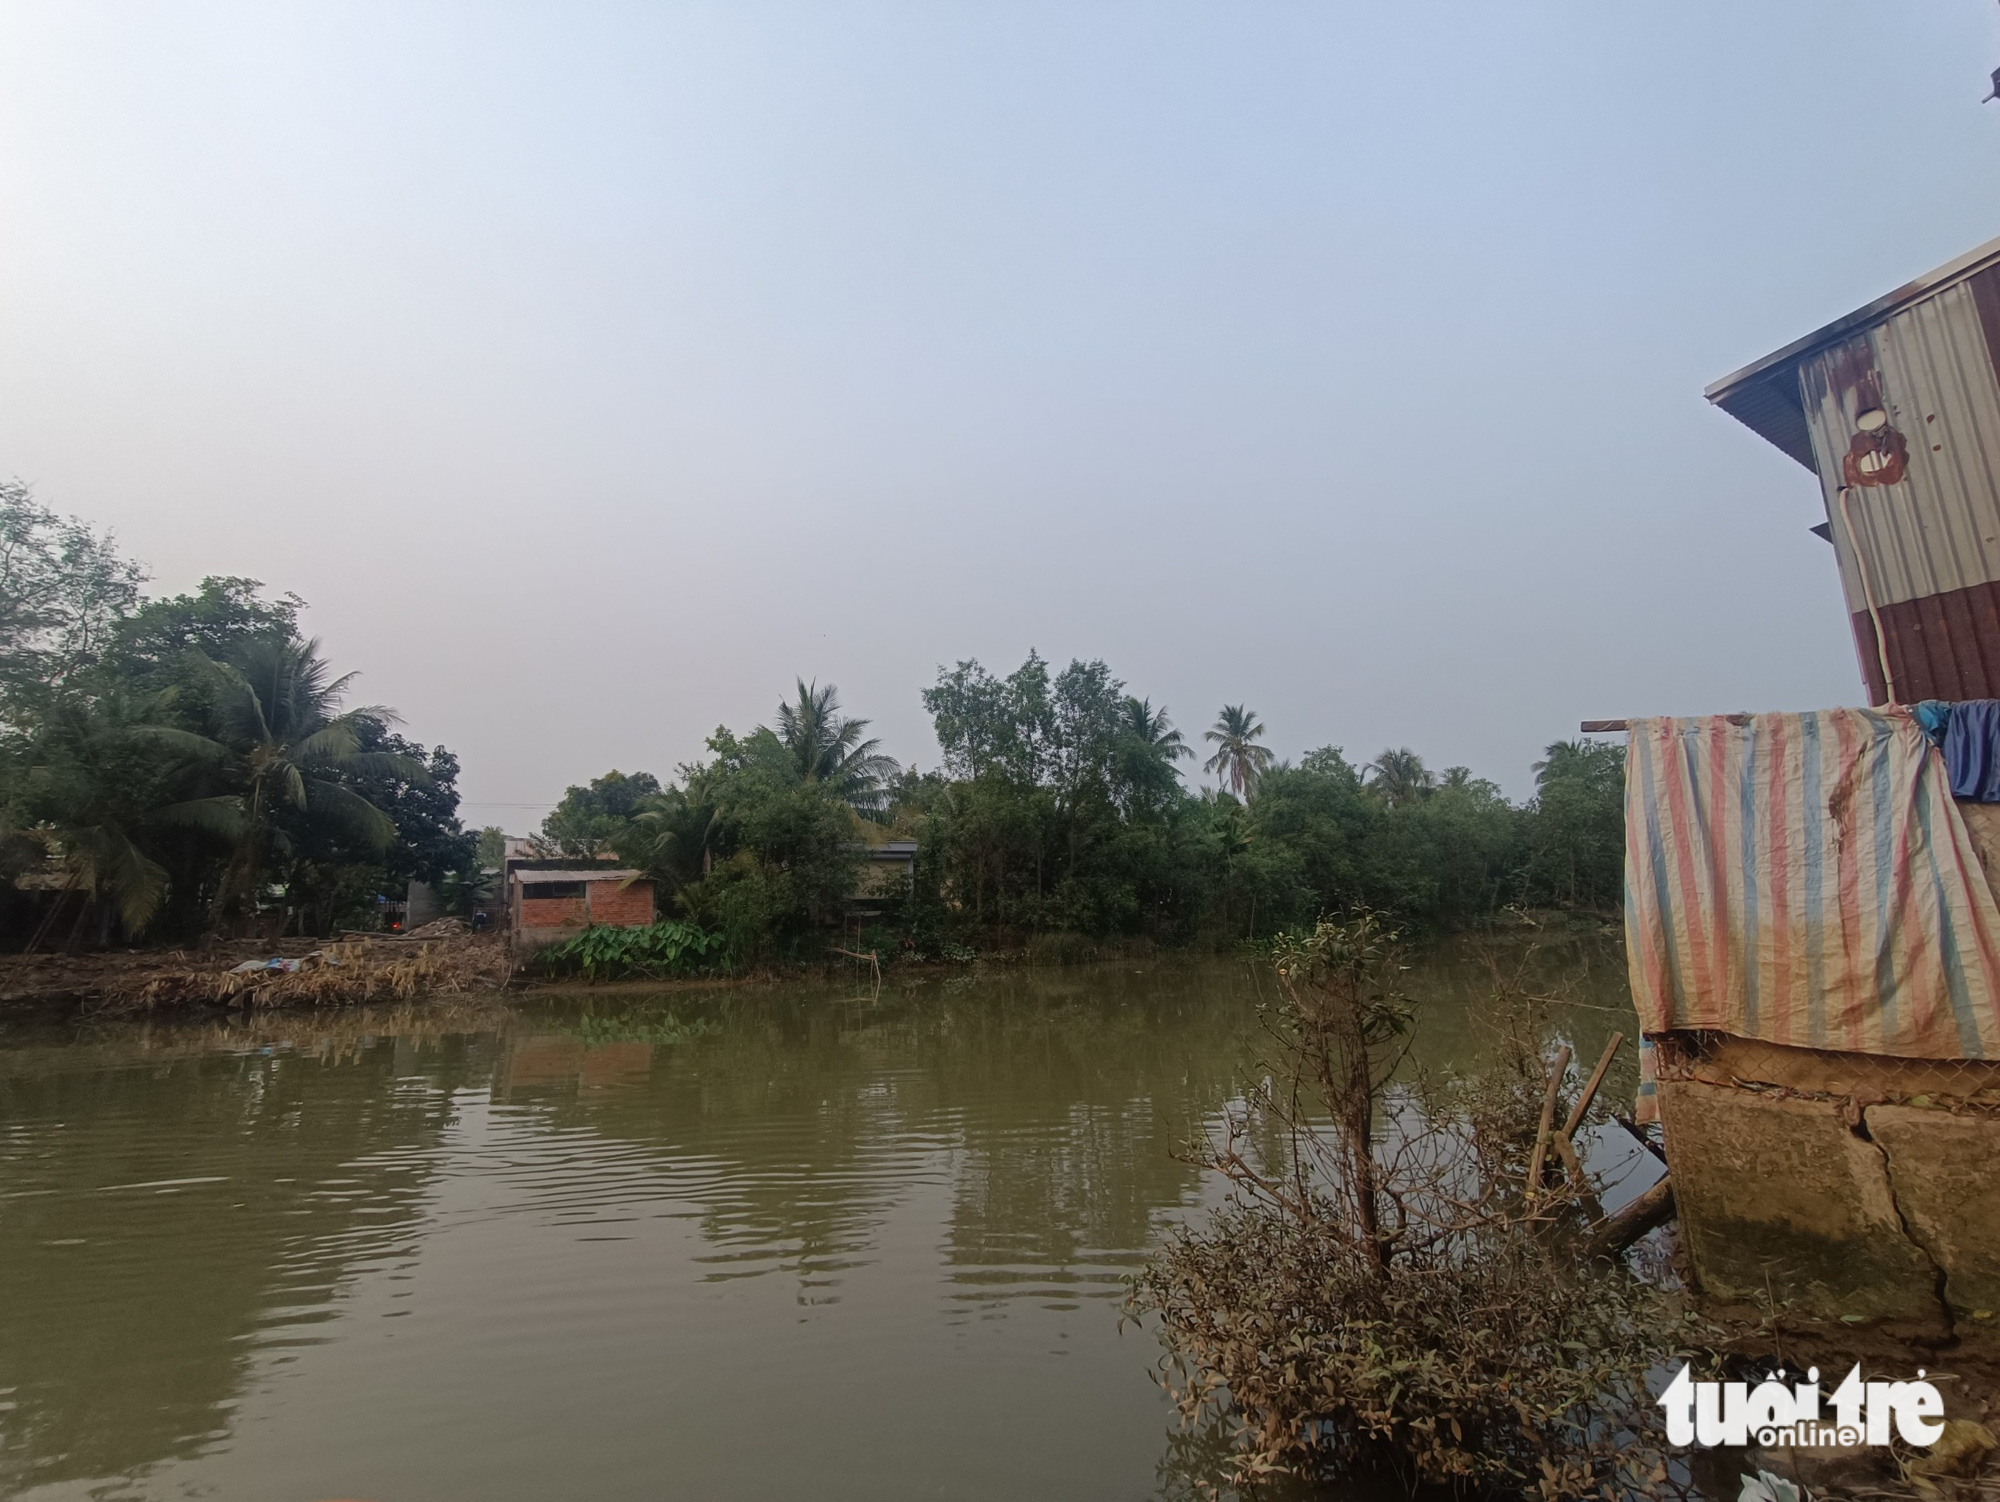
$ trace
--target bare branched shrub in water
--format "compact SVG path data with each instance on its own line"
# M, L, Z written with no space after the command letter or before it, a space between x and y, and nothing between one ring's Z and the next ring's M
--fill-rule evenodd
M1177 1231L1133 1286L1131 1310L1162 1317L1170 1388L1188 1425L1230 1416L1235 1444L1218 1486L1369 1471L1474 1495L1558 1497L1660 1495L1668 1480L1644 1375L1676 1354L1679 1319L1660 1296L1620 1267L1584 1262L1578 1251L1580 1185L1527 1185L1541 1094L1512 1077L1400 1083L1414 1017L1397 984L1402 962L1394 933L1365 914L1276 947L1280 995L1265 1016L1283 1059L1198 1149L1199 1162L1228 1178L1234 1193L1205 1226Z

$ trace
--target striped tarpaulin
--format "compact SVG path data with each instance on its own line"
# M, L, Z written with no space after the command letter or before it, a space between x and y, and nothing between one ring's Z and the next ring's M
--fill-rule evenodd
M1626 933L1631 984L1643 1032L1706 1028L1788 1045L1923 1058L2000 1058L2000 915L1950 792L1943 762L1906 709L1631 720L1626 790Z

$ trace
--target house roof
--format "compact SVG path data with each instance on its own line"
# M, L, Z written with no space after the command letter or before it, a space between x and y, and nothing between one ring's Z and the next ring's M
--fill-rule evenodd
M522 883L630 881L643 878L643 873L636 869L609 869L600 867L574 869L534 870L515 869L512 873L513 880Z
M1709 385L1703 395L1807 469L1817 470L1799 391L1798 368L1807 355L1882 322L1900 310L1955 285L2000 262L2000 238L1975 249Z

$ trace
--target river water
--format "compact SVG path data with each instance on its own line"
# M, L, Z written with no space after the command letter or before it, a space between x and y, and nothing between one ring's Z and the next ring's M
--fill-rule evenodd
M443 1502L659 1499L1142 1499L1176 1491L1152 1331L1119 1324L1124 1282L1174 1218L1198 1212L1215 1189L1173 1151L1223 1107L1269 1055L1255 1013L1269 974L1217 960L972 973L902 985L540 994L515 1003L175 1025L45 1019L0 1026L0 1497ZM1451 953L1417 966L1421 1055L1448 1064L1476 1053L1486 971ZM1554 1024L1589 1057L1614 1026L1633 1032L1616 949L1584 944L1537 962L1576 982Z

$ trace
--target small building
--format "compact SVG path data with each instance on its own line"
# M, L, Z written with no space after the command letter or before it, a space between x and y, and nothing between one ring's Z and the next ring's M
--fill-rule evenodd
M862 847L864 863L858 877L854 895L856 899L872 903L904 895L908 890L914 875L918 841L893 839Z
M1827 520L1812 529L1833 544L1862 675L1872 704L2000 697L2000 240L1992 241L1708 386L1706 397L1815 475L1824 498Z
M1791 1312L1939 1337L2000 1306L2000 908L1970 813L2000 807L1957 802L1945 758L1913 710L1897 707L1630 720L1626 773L1626 952L1645 1047L1639 1115L1660 1120L1688 1266L1697 1290L1718 1307L1776 1304Z
M1720 1306L1766 1307L1936 1337L1979 1332L2000 1304L2000 803L1975 763L1993 738L1991 700L2000 699L2000 240L1995 240L1712 384L1706 397L1815 475L1827 519L1813 530L1832 544L1870 708L1593 722L1584 729L1627 729L1626 955L1647 1052L1639 1115L1660 1120L1689 1267L1698 1290Z
M589 926L642 927L655 921L654 884L636 869L555 861L515 861L508 864L508 922L516 952L524 955L561 940Z
M884 839L873 843L859 843L849 847L862 861L854 886L847 899L843 916L845 928L856 931L871 922L881 919L893 904L908 895L914 876L918 842L913 840Z

